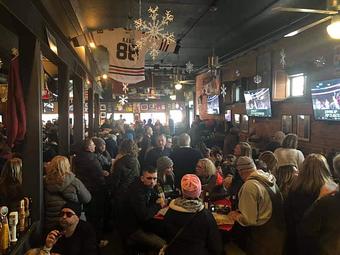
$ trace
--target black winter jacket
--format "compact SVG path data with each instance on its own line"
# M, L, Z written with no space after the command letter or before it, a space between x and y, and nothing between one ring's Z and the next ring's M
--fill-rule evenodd
M137 229L143 229L148 226L148 223L155 215L161 208L159 204L156 204L156 200L158 199L158 195L155 190L147 187L141 182L140 178L137 178L129 187L127 192L124 197L124 202L119 212L119 218L118 223L120 231L123 236L127 237L134 233Z
M131 155L127 154L115 162L111 179L111 185L112 196L116 204L120 204L127 191L130 184L134 182L136 178L140 176L140 165L137 158Z
M181 208L174 206L171 202L170 208L167 212L164 219L166 240L168 244L176 234L190 219L192 221L186 226L184 230L166 250L166 255L185 255L189 254L202 255L218 255L222 254L222 243L220 234L215 220L211 212L206 209L201 210L195 217L193 212L186 212Z
M82 151L76 155L74 162L75 163L76 175L83 183L86 187L91 193L95 192L97 190L101 190L105 185L105 180L102 172L102 168L99 161L98 160L95 153L90 152L86 151Z
M338 192L335 194L329 195L318 200L306 212L301 223L299 231L299 246L301 255L327 255L340 254L340 222L339 218L340 204L340 193Z

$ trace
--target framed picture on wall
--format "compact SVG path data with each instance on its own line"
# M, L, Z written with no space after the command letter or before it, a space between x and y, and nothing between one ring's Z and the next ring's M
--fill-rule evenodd
M239 127L240 127L240 114L234 114L234 119L233 117L234 123L233 121L234 126Z
M298 139L304 141L310 141L310 115L297 115L297 127L296 125L297 131Z
M249 129L249 122L248 124L249 119L248 115L242 115L241 125L240 130L243 132L248 133Z
M292 133L293 131L293 119L292 115L282 115L281 126L281 131L285 133L285 134Z

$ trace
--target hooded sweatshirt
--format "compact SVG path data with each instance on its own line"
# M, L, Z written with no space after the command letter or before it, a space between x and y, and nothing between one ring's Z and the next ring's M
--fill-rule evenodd
M220 234L215 220L211 212L204 208L204 203L200 200L193 200L182 198L178 198L170 202L169 209L164 217L165 235L168 246L165 252L168 255L185 255L189 254L202 255L217 255L221 254L223 248ZM171 241L183 226L184 228L171 244Z
M244 226L259 226L264 224L271 218L272 212L272 203L269 194L263 185L258 181L254 178L260 178L263 182L267 183L273 192L276 193L275 184L276 181L274 176L261 170L257 170L252 173L246 181L241 188L239 192L239 201L238 205L239 209L242 215L239 220L239 223Z

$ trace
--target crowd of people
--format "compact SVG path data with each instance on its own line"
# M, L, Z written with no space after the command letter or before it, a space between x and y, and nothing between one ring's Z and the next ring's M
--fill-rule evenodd
M107 121L101 128L98 137L86 138L80 146L75 146L74 155L67 157L56 155L46 162L44 178L44 233L46 237L44 245L40 248L28 251L27 254L100 254L100 248L109 244L102 233L113 229L119 233L122 245L127 254L138 254L142 252L149 254L223 254L231 242L248 255L314 254L319 255L338 254L340 231L337 210L340 206L337 179L340 168L340 155L333 157L332 172L324 155L313 153L305 156L298 148L298 140L295 134L284 134L280 131L276 132L272 140L266 144L266 150L259 153L246 141L240 141L238 128L230 126L225 136L223 147L215 145L208 147L196 135L200 125L198 117L189 132L171 136L164 127L147 122L136 125L134 129L130 128L118 131ZM0 180L0 202L8 204L21 198L21 159L13 158L5 161ZM230 212L226 215L234 222L232 229L226 233L220 231L208 204L225 198L231 202Z

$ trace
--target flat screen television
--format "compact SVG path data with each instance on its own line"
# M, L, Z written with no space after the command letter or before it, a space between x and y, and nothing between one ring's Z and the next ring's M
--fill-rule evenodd
M232 118L231 113L232 115L231 110L226 110L225 113L225 121L230 122L231 122Z
M220 112L219 99L219 95L208 95L207 98L207 113L210 114L217 114L217 116Z
M44 102L43 105L43 112L46 113L53 113L54 111L54 103L50 102Z
M270 92L269 88L262 88L260 89L245 91L244 94L245 102L247 115L249 116L258 117L272 117L271 106Z
M312 102L314 114L314 118L317 120L340 121L340 79L335 79L333 80L329 80L316 82L311 85L311 90Z

